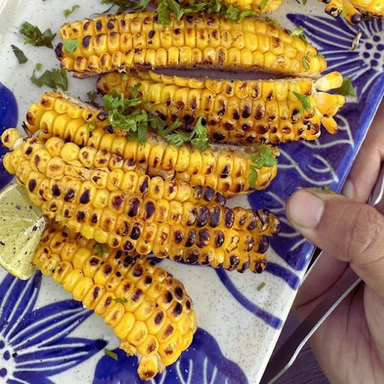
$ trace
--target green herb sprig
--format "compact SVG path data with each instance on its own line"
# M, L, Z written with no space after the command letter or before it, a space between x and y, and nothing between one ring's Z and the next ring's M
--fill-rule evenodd
M28 22L24 22L21 29L20 28L20 33L25 36L24 41L25 44L31 44L35 46L44 46L53 49L52 41L56 35L52 33L51 29L48 29L42 33L38 27L33 25Z
M293 91L293 93L302 104L302 108L300 109L300 113L303 113L311 110L312 106L310 98L311 97L303 94L301 94Z
M38 63L35 68L32 75L31 80L34 84L41 88L41 87L45 85L53 89L61 88L65 92L68 88L68 84L67 73L64 69L60 69L46 70L39 78L35 73L42 70L42 64Z
M64 10L64 12L63 13L66 18L70 16L76 9L80 8L81 7L77 4L75 5L73 5L72 8Z
M349 96L356 97L356 93L352 83L352 81L350 78L346 77L345 79L344 77L341 87L334 89L334 91L341 95L345 96Z
M27 62L28 60L24 53L21 49L14 45L11 45L13 51L19 63L19 64L23 64Z
M251 155L251 160L252 162L250 166L251 171L249 177L250 186L255 189L257 180L257 170L263 167L271 167L277 164L277 160L273 154L271 147L267 146L268 145L261 144L257 153Z
M141 0L137 1L125 0L102 0L102 4L111 4L111 6L103 13L107 13L115 6L119 7L118 8L116 12L117 13L123 13L129 10L129 11L136 12L141 12L145 10L150 1L151 0Z

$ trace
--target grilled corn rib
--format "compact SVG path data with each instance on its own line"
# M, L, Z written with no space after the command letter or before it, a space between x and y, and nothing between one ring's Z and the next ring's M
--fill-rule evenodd
M132 88L141 83L137 96L145 100L143 107L150 113L164 120L168 126L178 118L183 124L183 128L188 131L193 130L198 119L202 118L211 140L221 143L239 144L266 143L276 144L298 140L313 140L319 137L322 122L330 133L337 132L337 124L333 117L346 101L344 96L322 92L334 88L342 87L343 77L339 72L333 72L315 81L302 78L287 80L223 80L199 79L160 75L150 71L149 73L126 74L112 73L103 75L97 83L98 89L105 94L115 91L128 97ZM294 92L308 98L311 107L302 113L303 105Z
M191 149L185 145L178 148L168 143L156 136L150 137L145 145L140 145L134 141L129 141L124 137L126 133L112 127L105 112L91 107L60 92L51 92L43 95L40 101L29 108L24 126L27 132L31 135L39 131L38 138L44 141L48 138L55 136L83 147L93 147L88 150L87 156L97 158L97 165L94 160L92 165L99 168L107 166L111 169L121 168L124 172L134 169L141 170L150 176L160 176L164 179L174 179L190 182L194 186L200 186L209 187L227 197L256 190L265 189L276 175L277 166L265 167L256 170L257 178L255 186L251 187L249 179L252 164L251 157L259 151L258 147L252 148L243 148L232 146L211 145L210 150L203 152ZM83 148L80 160L84 162L84 157L87 150ZM273 155L278 155L278 149L272 148ZM94 128L91 133L89 130L90 123Z
M26 139L14 150L6 154L3 163L8 172L15 174L19 182L25 186L32 202L41 208L43 213L47 218L52 219L89 239L94 239L99 243L106 243L112 247L145 255L151 252L158 257L168 257L173 260L204 264L231 270L236 269L241 272L248 268L255 272L262 272L266 264L265 253L269 245L268 237L276 233L279 228L279 221L275 216L264 210L254 211L250 209L236 208L230 209L213 202L203 205L190 202L170 201L163 199L156 200L150 196L130 193L112 183L106 183L106 186L97 184L88 169L81 164L77 165L69 164L63 159L61 153L65 146L63 141L55 137L48 139L45 145L35 137ZM5 131L2 136L3 144L8 145L7 137L14 133Z
M159 23L157 13L153 12L136 13L104 16L63 25L59 31L63 41L57 45L55 51L62 67L69 71L73 71L75 76L80 78L113 71L123 71L134 68L205 68L254 70L256 69L293 75L317 75L326 69L326 60L318 54L315 48L296 36L291 36L289 32L282 28L266 21L247 17L241 23L235 23L212 16L185 15L179 22L172 12L171 25L165 26ZM69 53L64 43L70 40L78 40L78 47Z
M153 262L142 256L133 256L121 251L99 245L55 224L46 230L42 238L41 243L34 256L33 263L45 276L50 276L67 291L72 293L74 299L82 302L84 306L103 318L106 324L112 328L117 337L121 340L120 347L130 355L139 357L138 373L141 379L149 380L178 359L180 355L191 343L197 327L196 315L192 307L192 301L185 291L183 284Z
M325 12L334 17L337 17L343 14L343 16L349 23L353 24L357 24L363 19L363 15L368 15L374 17L384 18L384 0L331 0L325 4Z

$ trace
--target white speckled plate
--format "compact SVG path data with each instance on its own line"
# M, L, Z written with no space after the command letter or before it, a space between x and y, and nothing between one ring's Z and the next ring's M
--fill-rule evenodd
M281 146L279 174L268 190L247 198L236 199L230 204L268 208L282 218L282 231L272 242L268 254L269 266L263 274L227 272L206 267L183 265L164 260L161 265L183 282L194 301L199 323L199 328L192 346L184 353L179 361L151 381L152 383L183 384L233 384L258 383L276 342L310 258L313 247L302 239L289 225L284 216L284 202L291 192L301 186L329 186L334 189L340 189L343 182L384 92L384 65L383 22L374 20L357 27L349 26L343 19L335 20L323 13L323 4L312 0L304 7L293 0L285 0L284 5L272 16L289 29L302 25L308 37L328 60L330 70L338 70L353 79L358 98L350 99L337 118L340 128L339 134L332 136L324 132L320 139L310 143L294 143ZM50 279L37 274L27 282L20 281L0 270L0 381L9 384L84 383L127 384L140 383L136 373L136 358L128 358L117 349L118 341L101 319L84 309ZM84 18L107 9L97 0L79 2L80 7L67 20L62 12L77 3L52 0L0 0L0 129L17 124L20 128L26 111L47 89L40 89L31 83L30 78L37 63L43 63L43 69L59 68L52 49L23 45L23 38L18 32L23 22L28 21L39 26L42 31L50 27L55 33L64 22ZM80 80L69 78L69 91L87 100L86 93L95 89L95 79ZM11 50L11 43L23 49L29 61L20 66ZM351 43L360 28L363 33L356 51L350 52ZM104 346L118 353L118 361L104 355ZM0 171L0 181L4 184L7 180L5 173ZM256 289L262 282L266 284L260 291Z

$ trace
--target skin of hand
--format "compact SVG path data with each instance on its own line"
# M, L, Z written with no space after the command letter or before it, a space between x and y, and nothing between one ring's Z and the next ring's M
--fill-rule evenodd
M365 204L376 181L384 155L384 103L382 103L361 148L343 189L343 196L326 193L316 192L312 189L304 189L297 191L288 199L286 209L287 216L293 226L309 240L326 252L318 261L300 288L294 305L300 322L316 306L331 287L345 272L348 268L352 268L364 281L337 307L313 335L310 344L324 372L332 384L384 384L384 216L374 208Z

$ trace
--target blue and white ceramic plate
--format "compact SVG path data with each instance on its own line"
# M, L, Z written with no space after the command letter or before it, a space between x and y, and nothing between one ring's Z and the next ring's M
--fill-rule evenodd
M304 7L293 0L284 0L284 6L272 16L289 29L303 26L309 39L318 47L329 63L329 71L336 69L352 79L357 93L357 98L351 98L337 117L340 128L338 135L332 136L324 132L319 140L308 143L299 142L280 146L279 175L268 190L232 202L246 206L269 208L282 218L281 234L273 239L269 253L269 266L262 275L242 274L204 267L181 265L165 260L161 265L183 282L194 302L200 325L192 345L182 356L180 360L149 382L155 384L254 384L259 381L276 342L310 258L313 246L304 241L290 226L284 216L284 205L287 197L296 189L305 186L328 187L339 190L370 124L384 91L384 22L374 20L355 26L349 26L342 18L335 20L323 13L323 3L312 0ZM0 270L0 382L10 384L48 384L55 383L132 384L141 383L136 373L136 358L128 358L117 349L118 340L97 316L84 309L50 279L37 273L27 282L20 281ZM23 38L18 32L23 22L27 21L39 26L42 31L50 27L54 33L66 21L84 18L107 9L99 0L88 0L77 3L81 6L66 20L63 11L75 5L77 1L37 0L0 0L0 130L21 123L27 109L46 89L40 89L31 83L30 78L37 63L42 63L44 69L59 68L52 49L23 45ZM86 93L94 89L95 79L85 80L70 79L69 91L87 100ZM23 49L29 61L20 66L11 50L11 43ZM358 47L351 52L352 42L360 30L362 34ZM116 351L118 360L105 355L104 348ZM0 169L0 186L10 181ZM257 289L264 282L264 289Z

